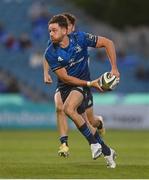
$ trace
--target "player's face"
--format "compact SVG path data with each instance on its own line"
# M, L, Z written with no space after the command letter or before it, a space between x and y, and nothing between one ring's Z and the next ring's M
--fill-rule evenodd
M67 29L63 27L61 27L57 24L59 23L54 23L50 24L48 28L51 41L54 43L60 43L63 39L66 34L67 36Z

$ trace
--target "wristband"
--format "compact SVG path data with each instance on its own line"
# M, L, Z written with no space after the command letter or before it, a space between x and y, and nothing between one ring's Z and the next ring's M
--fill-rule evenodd
M90 87L91 87L91 81L87 81L87 86Z

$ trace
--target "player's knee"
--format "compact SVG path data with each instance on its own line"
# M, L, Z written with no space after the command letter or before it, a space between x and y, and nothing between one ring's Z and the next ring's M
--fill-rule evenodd
M69 104L65 104L64 106L64 110L65 114L69 116L70 118L74 112L74 110Z
M95 129L97 127L97 123L94 121L92 121L91 124Z
M101 122L99 116L96 116L95 114L94 119L91 124L92 124L92 126L96 128L97 127L101 124Z

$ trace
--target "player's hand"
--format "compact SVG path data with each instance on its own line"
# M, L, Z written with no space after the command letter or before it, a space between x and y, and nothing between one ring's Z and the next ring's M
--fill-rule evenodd
M53 82L51 76L49 74L45 74L47 75L44 75L44 83L49 84L51 84Z
M103 92L103 90L100 86L100 78L97 79L92 81L91 82L91 87L93 87L100 91L101 92Z
M117 77L118 78L120 78L120 74L117 68L113 69L112 69L110 73L111 73L111 77L113 75Z

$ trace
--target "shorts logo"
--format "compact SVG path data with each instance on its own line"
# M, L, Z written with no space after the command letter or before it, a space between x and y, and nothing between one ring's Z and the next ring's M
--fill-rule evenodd
M92 103L92 101L90 99L88 102L88 105L91 105Z
M83 91L83 88L81 87L76 87L79 89Z

